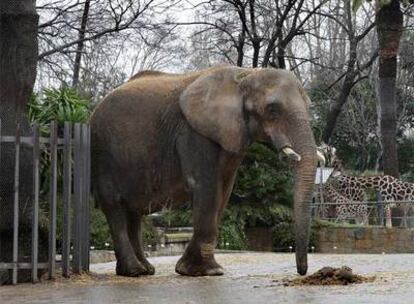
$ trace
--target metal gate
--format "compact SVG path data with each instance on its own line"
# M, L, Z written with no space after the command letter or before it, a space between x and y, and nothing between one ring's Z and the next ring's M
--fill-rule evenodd
M89 270L89 206L90 184L90 125L77 123L73 124L66 122L60 130L61 137L58 136L58 127L55 121L49 124L49 137L41 137L38 124L33 125L32 136L20 136L18 127L15 136L2 136L0 120L0 154L1 152L1 145L5 143L14 144L15 150L14 174L13 227L13 249L11 261L0 261L0 269L12 270L12 283L17 285L18 277L18 270L23 269L30 269L32 282L38 281L38 269L47 269L49 279L55 278L57 267L61 267L63 277L69 277L71 272L76 273ZM18 255L19 243L19 204L23 203L19 199L20 152L22 146L32 148L33 178L32 200L31 245L31 262L21 262ZM49 168L48 215L48 256L47 263L39 263L39 214L40 168L42 160L47 162ZM62 198L58 202L62 204L62 238L58 241L62 243L61 261L57 263L56 240L58 194ZM48 156L42 158L42 152ZM58 185L58 171L59 175L60 185ZM58 187L62 191L58 193Z

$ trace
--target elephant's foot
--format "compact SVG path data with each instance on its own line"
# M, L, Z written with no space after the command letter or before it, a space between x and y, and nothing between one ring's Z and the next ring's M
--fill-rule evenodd
M193 246L189 245L189 246L184 254L177 263L176 266L175 271L181 275L196 276L212 276L223 275L223 268L215 261L214 254L214 247L210 244L205 244L201 246L200 251L194 250Z
M143 259L139 259L139 260L144 267L145 267L146 271L146 272L142 274L145 275L154 275L155 273L155 269L153 265L151 265L145 258Z
M191 263L191 261L183 257L177 262L176 266L175 271L181 275L194 276L214 276L223 275L223 269L214 259L214 257L206 261L202 261L202 263L196 263L198 264Z
M117 261L116 272L116 274L121 276L136 277L142 275L148 274L148 271L144 265L140 262L138 260L135 256L126 258Z

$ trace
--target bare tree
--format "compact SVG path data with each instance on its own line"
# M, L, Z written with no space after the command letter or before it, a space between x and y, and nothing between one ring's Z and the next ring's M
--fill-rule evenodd
M193 35L198 35L210 32L210 38L216 48L227 61L241 66L249 64L253 67L264 66L272 66L282 68L286 68L285 58L286 50L295 37L306 34L305 27L311 16L327 3L327 0L322 0L312 9L307 8L304 0L285 0L281 1L259 0L216 0L205 3L198 10L199 19L193 22L179 23L179 25L199 25Z
M74 65L72 83L72 87L76 87L79 81L79 76L80 68L81 64L82 52L83 49L85 36L87 23L89 15L90 1L91 0L86 0L84 6L84 8L80 26L78 39L79 41L77 45L76 54Z
M129 58L134 54L146 61L146 67L153 68L148 63L167 61L166 56L163 43L175 39L173 26L164 26L164 19L169 17L162 15L176 3L170 1L140 0L122 0L118 1L102 0L60 0L50 1L40 0L38 8L41 18L39 29L39 36L40 46L38 87L49 86L72 85L93 95L95 101L103 93L126 80L129 72L121 72L125 64L133 64L134 58ZM145 48L149 56L142 56ZM99 66L90 67L93 61ZM99 62L91 57L100 58Z

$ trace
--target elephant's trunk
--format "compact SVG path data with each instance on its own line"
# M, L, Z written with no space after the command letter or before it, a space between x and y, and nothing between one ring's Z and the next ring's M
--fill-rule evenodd
M289 138L292 140L293 148L300 156L301 160L296 162L294 192L294 208L296 251L297 272L302 275L306 274L308 266L307 261L307 256L310 233L311 207L311 203L316 167L316 147L315 142L308 118L303 115L297 115L289 120L293 126L297 127L293 129L295 133Z

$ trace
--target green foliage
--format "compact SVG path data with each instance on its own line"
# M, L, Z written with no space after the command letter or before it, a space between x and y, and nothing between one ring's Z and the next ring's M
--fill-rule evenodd
M38 122L43 129L52 121L57 121L61 127L65 121L83 123L87 121L90 115L89 102L85 99L75 90L72 88L66 87L59 89L45 89L41 97L33 95L28 105L28 117L31 122Z
M85 99L75 90L68 87L58 89L45 89L40 96L32 94L31 99L27 107L28 117L31 123L38 122L41 135L46 136L51 133L49 126L51 121L56 121L58 125L58 135L60 136L63 132L63 126L66 121L74 123L78 122L83 123L87 121L90 115L89 102ZM50 184L50 151L46 149L42 149L41 158L41 195L47 195ZM63 151L58 148L58 185L62 185L63 172L62 174L63 162ZM46 196L43 200L47 200Z
M291 172L286 162L279 159L278 155L265 146L258 144L254 144L249 149L245 159L239 169L238 175L233 192L235 194L231 198L229 204L223 213L223 218L219 230L218 244L219 248L244 250L242 249L248 249L248 242L244 231L246 227L264 226L269 227L281 222L290 221L291 215L292 190L293 182Z
M113 249L113 244L108 223L103 213L100 209L96 208L93 203L90 203L90 218L91 228L90 245L95 247L95 249ZM104 245L109 243L109 246Z
M289 218L274 225L272 232L272 245L274 251L289 251L290 246L295 247L295 240L294 223L293 218L291 215ZM311 232L309 242L309 249L313 246L316 247L317 243L317 239L316 234L318 228L327 226L331 226L331 222L327 221L326 222L318 221L313 221L311 227Z
M186 205L173 209L169 208L165 208L161 213L160 217L156 219L157 223L158 226L167 227L180 227L191 226L192 222L192 215L190 207L187 203Z
M244 250L248 248L247 240L244 229L246 225L247 218L248 216L245 209L240 206L234 206L230 204L223 212L223 219L219 227L218 240L218 248L226 249L239 250Z
M153 247L158 243L159 243L160 239L159 235L156 229L148 218L149 217L143 217L142 226L142 236L144 245L144 249L145 248L149 245Z
M292 200L292 190L293 180L291 172L286 161L281 161L276 153L265 146L260 144L253 144L249 149L245 158L239 169L237 179L235 184L234 193L253 203L266 204L270 206L275 203L285 205L289 205Z
M90 245L95 247L95 249L113 249L113 243L110 232L109 226L106 219L104 214L101 210L97 208L91 203L90 206L90 212L91 234ZM143 241L145 248L150 245L154 247L159 241L159 236L156 229L148 218L149 217L143 217L142 226L142 235ZM109 243L109 246L105 245ZM58 225L59 228L61 225Z

